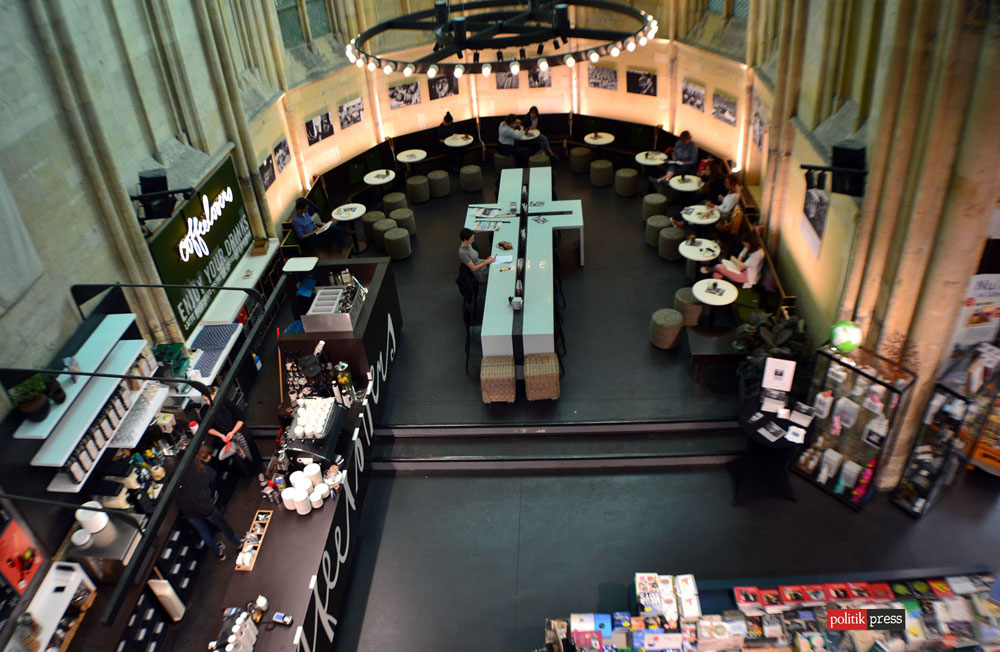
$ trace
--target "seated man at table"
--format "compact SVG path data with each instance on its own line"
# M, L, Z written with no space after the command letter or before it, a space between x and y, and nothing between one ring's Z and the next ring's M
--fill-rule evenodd
M748 289L753 287L759 280L765 257L764 252L756 238L751 238L744 249L740 256L734 256L723 263L716 264L713 268L702 267L701 272L706 273L712 273L713 277L717 279L725 278L735 283L742 284L742 287Z
M698 162L698 148L689 131L684 130L672 150L668 150L667 173L662 177L651 179L655 186L668 181L674 176L681 174L695 174Z
M510 112L499 126L497 153L515 158L516 167L529 167L528 159L534 150L523 142L524 132L521 122L514 114Z
M476 277L480 284L484 284L488 281L489 265L496 259L492 256L484 260L480 260L478 253L473 246L475 238L475 233L466 227L460 230L460 237L461 245L458 252L460 262L468 267Z
M310 202L305 198L300 197L296 201L295 210L291 219L291 226L300 244L309 247L331 244L345 244L351 240L350 235L338 223L334 222L321 232L320 227L314 222L313 217L310 213Z

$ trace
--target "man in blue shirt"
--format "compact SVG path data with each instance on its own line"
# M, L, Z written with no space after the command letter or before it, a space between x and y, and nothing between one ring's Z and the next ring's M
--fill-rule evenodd
M657 187L661 184L665 184L672 177L678 175L696 175L698 164L698 148L689 131L684 130L681 134L669 156L667 163L667 173L662 177L650 177L650 181Z
M300 198L296 200L295 211L291 219L291 225L300 244L310 246L330 244L346 244L351 238L338 223L334 222L321 231L321 227L315 224L310 213L310 204L306 198Z

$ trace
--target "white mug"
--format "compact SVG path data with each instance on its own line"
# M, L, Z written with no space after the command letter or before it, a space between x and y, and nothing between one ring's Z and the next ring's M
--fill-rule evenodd
M263 595L259 595L256 600L256 604L262 611L266 611L268 608L268 599Z

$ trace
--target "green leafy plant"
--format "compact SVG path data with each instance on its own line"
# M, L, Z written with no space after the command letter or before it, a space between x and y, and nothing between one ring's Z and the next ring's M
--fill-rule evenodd
M16 405L28 403L46 392L46 382L45 377L41 374L34 374L11 389L10 394L12 402Z
M797 386L800 378L809 376L808 370L804 369L810 349L804 319L790 318L781 313L769 313L754 310L747 321L736 328L732 349L747 356L737 366L738 375L745 383L748 393L753 394L759 392L767 357L797 361L793 392L800 390Z

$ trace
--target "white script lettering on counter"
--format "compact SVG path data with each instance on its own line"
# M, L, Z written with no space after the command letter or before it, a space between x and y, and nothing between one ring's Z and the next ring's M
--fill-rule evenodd
M224 207L233 201L233 192L231 187L226 187L226 189L220 192L210 206L207 195L201 195L203 214L201 218L191 217L187 218L188 231L178 246L181 260L185 262L189 260L192 253L196 254L199 258L208 255L209 250L203 236L209 232L214 224L221 217Z

